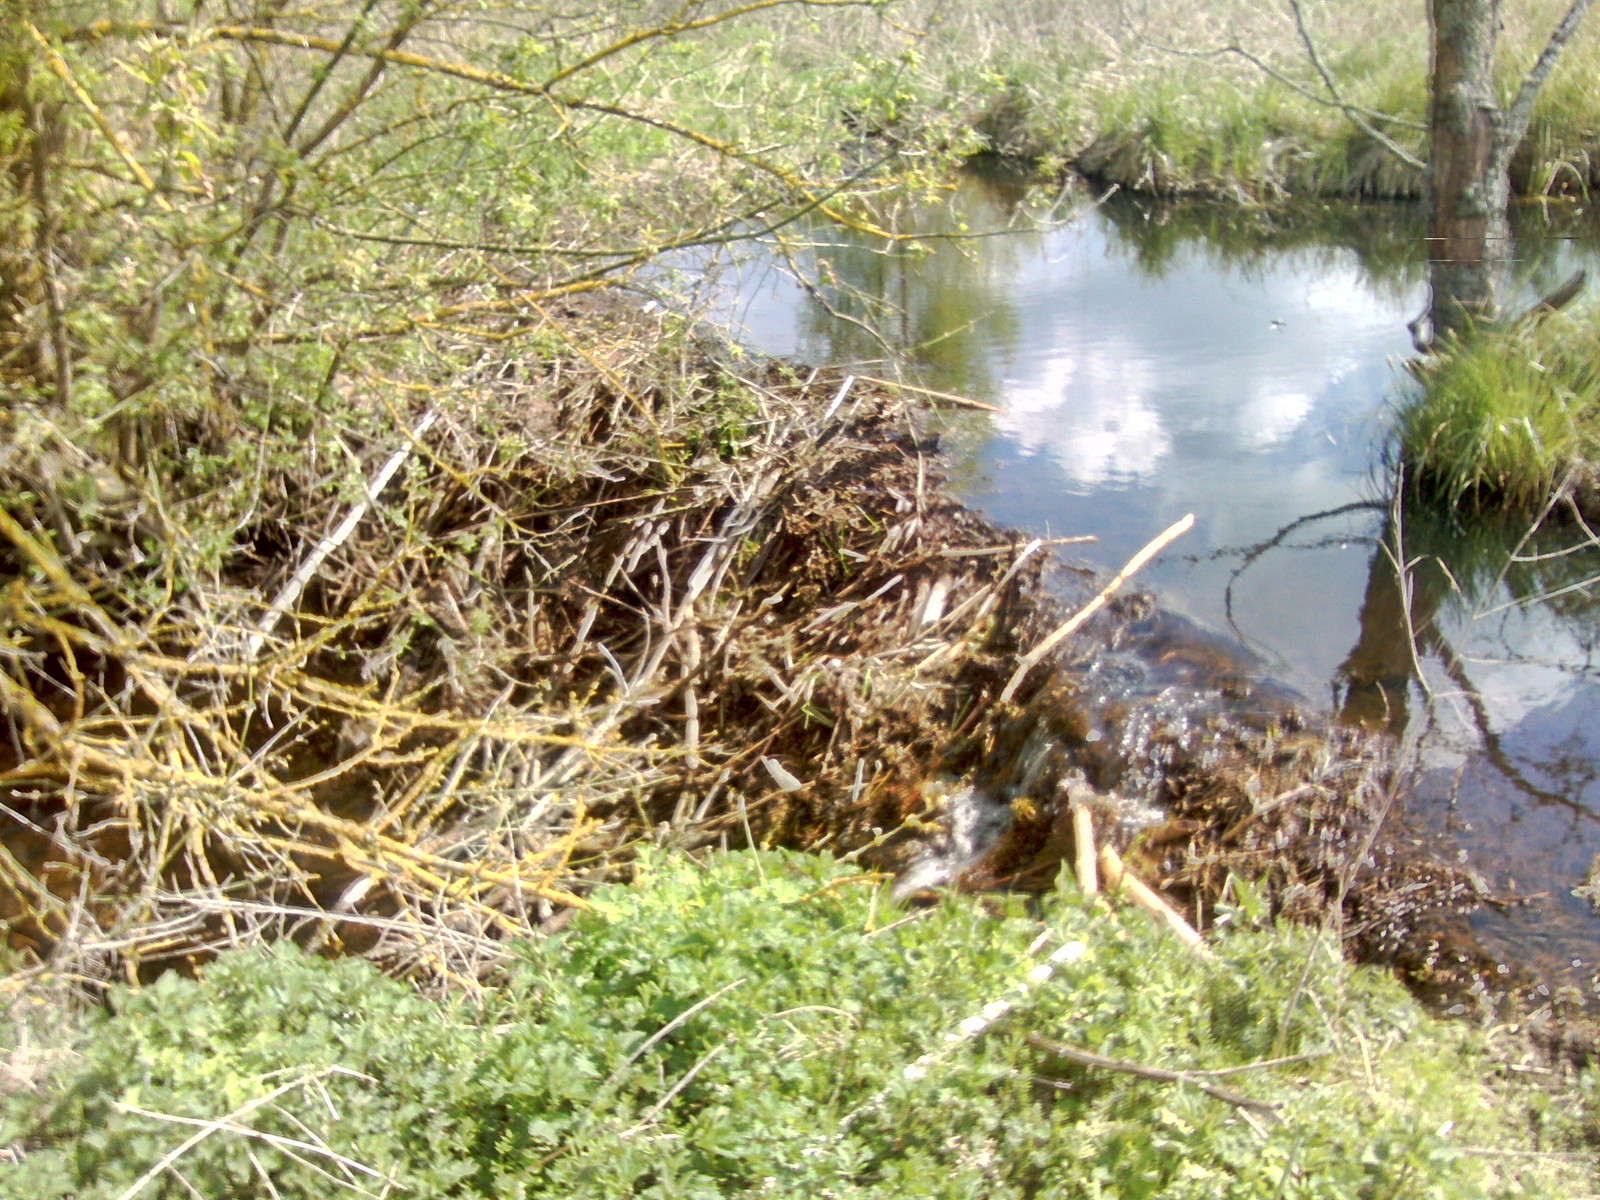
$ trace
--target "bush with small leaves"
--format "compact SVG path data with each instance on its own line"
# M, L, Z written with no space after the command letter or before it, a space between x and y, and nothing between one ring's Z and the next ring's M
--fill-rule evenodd
M823 857L741 852L708 860L647 855L635 886L604 888L567 934L521 946L503 979L476 999L428 999L360 962L315 960L288 946L221 956L193 981L170 976L141 991L124 990L80 1032L76 1055L42 1088L6 1102L0 1139L20 1160L0 1167L0 1192L42 1200L128 1197L320 1197L348 1191L423 1197L996 1197L1428 1196L1563 1195L1585 1186L1571 1160L1532 1152L1546 1104L1497 1084L1475 1033L1428 1017L1387 976L1346 966L1332 946L1301 932L1257 927L1218 938L1219 962L1195 960L1144 918L1059 898L1030 914L1021 900L954 900L912 915L894 911L877 879ZM1023 1038L1028 1031L1126 1061L1176 1070L1221 1070L1285 1056L1311 1056L1230 1076L1227 1087L1280 1107L1275 1123L1191 1087L1057 1062ZM1081 941L1046 981L1037 971L1050 949ZM1010 1000L1009 1015L992 1023L969 1020L995 999Z

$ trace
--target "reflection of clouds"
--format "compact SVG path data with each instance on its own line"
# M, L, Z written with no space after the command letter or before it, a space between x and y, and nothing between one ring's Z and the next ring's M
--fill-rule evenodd
M1348 399L1350 377L1365 372L1393 346L1404 325L1395 306L1375 299L1353 265L1307 263L1287 255L1268 269L1246 276L1180 257L1159 280L1134 279L1103 255L1103 233L1086 222L1053 237L1049 263L1029 265L1014 291L1019 337L1008 358L1001 432L1025 450L1059 463L1067 492L1157 484L1183 506L1214 502L1219 488L1247 506L1258 493L1262 509L1275 514L1295 502L1283 496L1283 473L1303 460L1291 445ZM1373 396L1362 387L1355 402L1370 407ZM1343 467L1330 461L1335 479Z
M1261 450L1285 439L1299 427L1312 412L1314 401L1311 395L1277 387L1266 381L1258 384L1244 400L1237 413L1237 428L1243 444L1251 450Z
M997 419L1002 429L1031 454L1046 450L1059 464L1072 491L1085 492L1101 486L1132 483L1152 477L1173 446L1152 396L1155 379L1148 362L1117 347L1079 345L1030 360L1031 378L1007 381L1005 413Z

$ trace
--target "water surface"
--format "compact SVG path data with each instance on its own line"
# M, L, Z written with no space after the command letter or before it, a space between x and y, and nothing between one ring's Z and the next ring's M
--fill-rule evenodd
M1527 541L1526 521L1461 523L1395 505L1384 453L1388 414L1406 386L1412 321L1425 307L1422 214L1414 208L1310 205L1285 215L1134 203L1066 201L1019 185L976 180L915 219L921 231L990 235L924 241L892 251L817 232L721 275L721 310L758 349L818 364L854 364L865 373L905 370L927 385L998 404L1001 414L948 418L942 427L959 491L996 521L1041 535L1096 534L1098 542L1072 552L1112 570L1181 514L1195 512L1197 527L1142 576L1165 607L1234 642L1253 671L1294 688L1312 708L1395 735L1415 757L1417 776L1405 820L1473 868L1503 904L1476 919L1489 948L1599 995L1600 922L1582 889L1600 845L1600 690L1595 589L1600 559L1570 527ZM1552 224L1527 211L1518 219L1517 281L1527 297L1553 289L1576 265L1600 258L1587 214L1567 210Z

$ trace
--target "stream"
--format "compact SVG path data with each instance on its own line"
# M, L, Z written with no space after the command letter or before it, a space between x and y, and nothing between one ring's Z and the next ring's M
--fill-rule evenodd
M1600 997L1600 586L1600 554L1572 527L1529 532L1528 522L1489 515L1463 524L1394 500L1385 451L1389 414L1410 383L1402 364L1413 352L1408 325L1425 307L1423 213L1415 207L1308 204L1275 213L1053 193L1018 180L974 176L914 219L922 241L888 251L830 230L795 232L785 243L693 275L715 312L757 350L877 376L901 370L924 385L995 404L1001 411L940 416L938 428L958 495L997 522L1043 537L1097 536L1057 552L1108 573L1186 511L1198 524L1140 577L1217 666L1293 692L1302 708L1394 735L1410 765L1404 817L1408 834L1472 870L1495 901L1471 918L1483 947L1550 982ZM1527 208L1516 215L1516 278L1531 299L1600 257L1600 229L1583 210Z

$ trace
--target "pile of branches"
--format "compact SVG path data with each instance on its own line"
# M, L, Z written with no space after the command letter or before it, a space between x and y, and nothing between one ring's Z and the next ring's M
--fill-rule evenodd
M88 506L63 483L58 461L76 454L60 413L14 411L12 450L0 460L0 909L10 942L56 978L105 978L267 935L373 957L412 977L470 982L499 958L504 941L572 911L590 881L623 871L639 838L685 845L752 840L888 854L921 824L921 781L954 727L985 709L1003 677L1013 604L1031 589L1036 561L944 497L901 405L844 377L762 366L743 373L705 357L664 364L658 338L621 337L583 353L485 365L470 386L427 392L355 453L360 466L341 504L285 464L206 571L148 490L122 479ZM112 478L105 461L76 461L75 478Z

